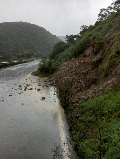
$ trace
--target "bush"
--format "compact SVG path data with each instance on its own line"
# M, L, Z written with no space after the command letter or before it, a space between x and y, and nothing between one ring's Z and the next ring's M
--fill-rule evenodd
M70 47L65 50L63 50L65 51L61 53L58 58L59 58L60 61L64 62L70 60L73 56L73 50L74 46L72 44Z
M74 56L72 57L76 57L75 58L79 56L81 55L79 54L83 54L86 49L88 48L91 41L90 42L89 34L87 34L87 35L83 37L75 43L75 45L73 51Z
M104 58L104 62L102 66L100 68L100 73L102 77L107 77L111 72L112 70L113 72L113 66L115 66L119 64L120 62L120 38L116 39L116 40L110 48L110 49L105 52L106 57Z
M68 77L66 77L60 81L57 85L57 95L59 99L60 103L63 107L64 108L69 107L67 106L71 105L72 101L72 91L71 93L72 82L70 78Z
M57 69L58 67L58 63L53 60L47 60L43 59L40 63L38 69L38 71L44 74L50 74L54 73Z
M101 37L97 39L95 43L94 49L94 53L96 53L96 54L103 48L104 44L104 39Z
M67 44L64 42L61 41L57 43L56 44L54 47L52 52L49 57L52 59L57 59L58 55L69 47L69 44Z

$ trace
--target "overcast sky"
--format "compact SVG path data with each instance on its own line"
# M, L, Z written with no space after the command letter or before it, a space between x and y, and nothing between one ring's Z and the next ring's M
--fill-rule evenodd
M94 24L97 19L97 16L101 8L105 8L111 4L113 0L0 0L0 23L5 22L16 22L20 21L27 22L34 24L35 24L44 28L50 32L55 35L59 35L60 36L68 34L68 35L73 34L78 34L80 30L80 26L83 25L89 25Z

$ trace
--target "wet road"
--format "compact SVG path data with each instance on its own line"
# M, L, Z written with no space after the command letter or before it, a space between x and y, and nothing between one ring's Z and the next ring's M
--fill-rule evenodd
M28 63L27 63L0 70L0 159L58 159L69 158L67 142L64 122L61 115L63 110L59 105L59 102L56 96L54 87L50 85L46 78L39 78L31 75L31 72L37 69L38 61L33 61Z

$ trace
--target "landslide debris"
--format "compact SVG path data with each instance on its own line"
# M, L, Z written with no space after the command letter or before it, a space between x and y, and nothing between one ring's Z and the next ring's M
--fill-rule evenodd
M84 53L87 57L81 58L73 59L61 65L57 71L50 77L51 82L57 87L61 85L62 87L62 84L65 78L66 78L72 82L69 90L72 95L73 101L72 101L74 106L77 107L82 101L86 100L91 99L96 96L100 95L107 91L107 90L115 88L115 89L119 88L120 84L119 85L120 79L120 23L119 23L111 29L109 33L104 37L104 44L103 48L96 53L94 51L97 42L95 41L93 46L93 42L91 45Z

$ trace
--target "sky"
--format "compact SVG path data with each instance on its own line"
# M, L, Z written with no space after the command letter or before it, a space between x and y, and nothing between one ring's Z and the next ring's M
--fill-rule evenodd
M98 13L99 13L101 8L105 8L109 6L112 2L112 0L0 0L0 23L5 22L20 22L18 21L26 22L37 25L44 28L51 33L58 36L64 36L74 34L78 34L80 31L80 27L83 25L94 25L97 19Z

